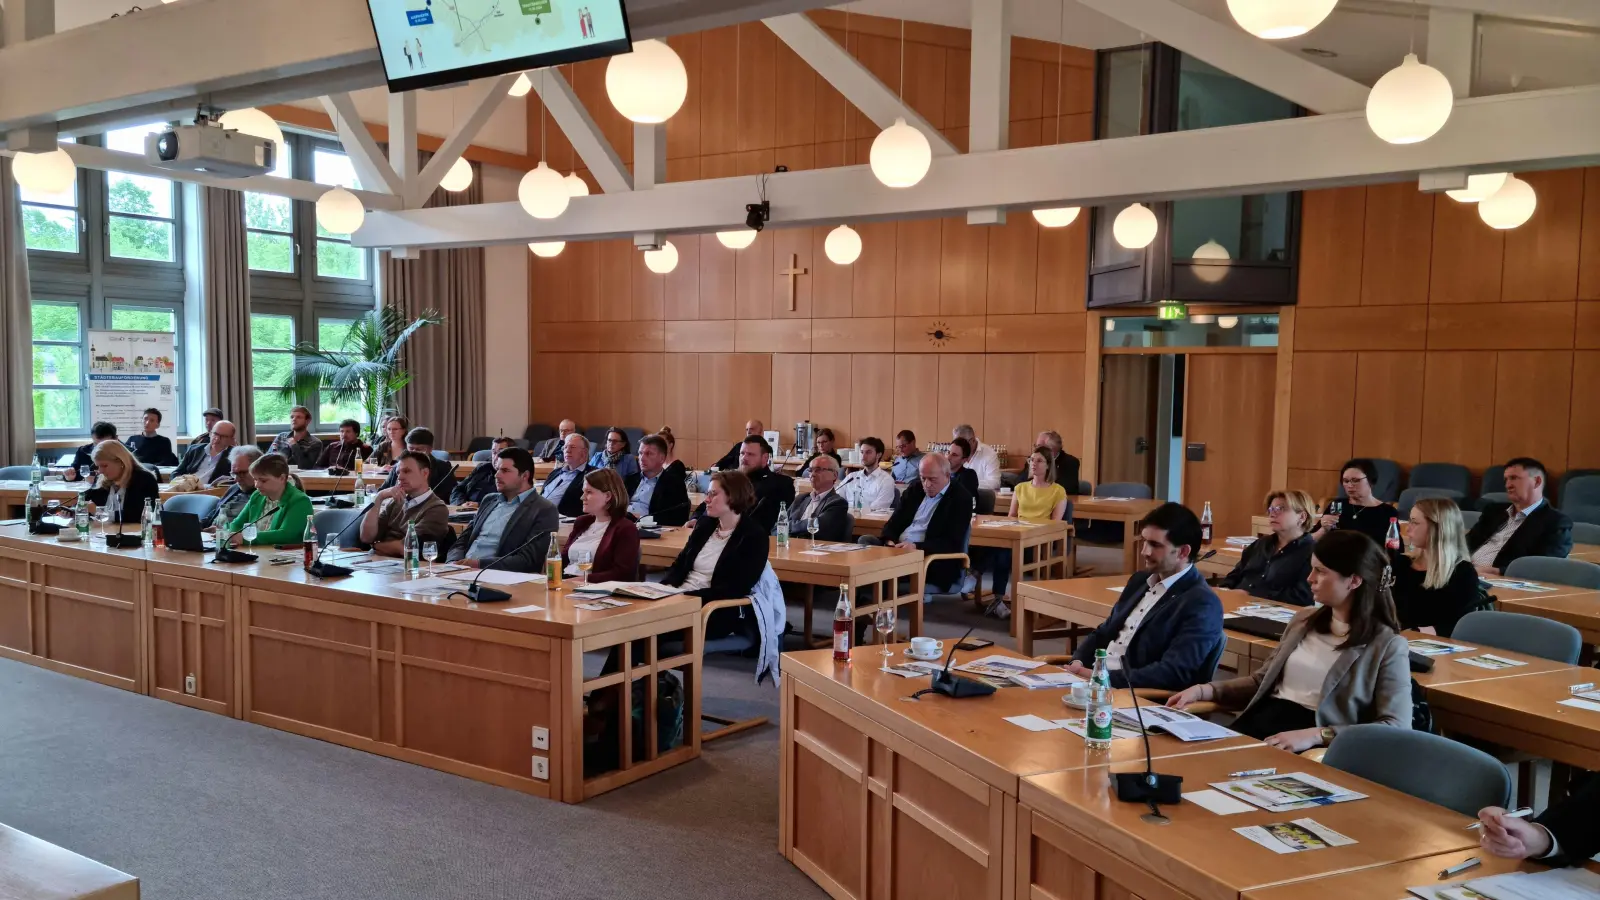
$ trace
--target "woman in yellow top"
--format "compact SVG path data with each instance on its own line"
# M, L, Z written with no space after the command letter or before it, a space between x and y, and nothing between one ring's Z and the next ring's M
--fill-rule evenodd
M1069 503L1065 489L1055 481L1055 462L1049 447L1035 447L1029 459L1028 469L1031 480L1015 486L1007 517L1030 521L1062 520L1066 516ZM993 585L994 599L984 612L997 618L1006 619L1011 615L1007 594L1009 590L1013 561L1010 549L996 549L991 552L994 563Z

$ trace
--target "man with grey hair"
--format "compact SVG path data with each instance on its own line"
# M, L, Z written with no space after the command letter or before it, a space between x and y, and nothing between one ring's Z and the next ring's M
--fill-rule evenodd
M1038 433L1035 443L1036 447L1048 447L1055 461L1055 483L1062 485L1068 494L1076 494L1080 479L1080 459L1063 451L1063 440L1060 434L1052 429ZM1025 459L1020 473L1025 481L1029 478L1028 466Z
M232 483L209 519L201 523L202 527L212 527L217 521L230 522L237 518L256 489L250 466L264 454L256 445L232 448L228 455Z
M577 431L576 421L569 419L562 419L558 426L558 436L540 442L532 448L531 453L534 457L541 459L555 459L561 455L566 439Z
M977 475L979 489L998 490L1001 485L1001 470L998 456L994 448L979 441L972 426L968 424L959 424L952 429L952 438L965 438L974 446L973 456L965 464Z
M590 445L586 437L575 432L568 435L563 445L563 466L552 472L540 489L541 496L557 506L560 515L574 518L583 514L582 507L582 496L584 477L596 468L589 464L590 456Z
M189 474L195 475L204 487L208 487L231 474L228 452L235 448L237 437L237 427L229 420L219 420L211 428L208 441L203 443L198 441L190 445L173 477Z
M846 499L835 489L839 481L840 463L826 453L817 455L811 464L812 493L797 496L789 510L789 530L792 535L808 534L808 521L815 518L819 524L815 539L831 542L850 541L850 518Z
M907 486L895 511L882 530L881 543L893 547L922 549L928 555L966 552L975 500L964 488L952 481L949 459L940 453L927 453L919 464L919 479ZM959 560L941 560L929 566L925 596L935 593L965 593L972 589L971 580L965 577ZM862 538L860 542L867 543L870 538Z

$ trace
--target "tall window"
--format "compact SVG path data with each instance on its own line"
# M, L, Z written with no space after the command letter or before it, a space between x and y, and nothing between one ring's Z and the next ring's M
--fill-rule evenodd
M317 269L320 276L345 279L365 280L367 276L367 251L351 246L350 235L328 232L319 222L316 226L317 240ZM313 152L314 180L320 184L333 185L358 190L360 185L349 157L343 153L319 148Z
M294 201L286 197L246 192L244 196L245 215L247 231L247 256L250 269L256 271L293 274L296 270L295 262L297 254L294 233ZM281 148L272 176L291 178L293 149L287 141Z
M283 397L279 392L292 371L295 336L295 320L293 316L281 315L251 314L252 375L255 419L258 423L287 424L294 401Z
M318 349L330 351L344 351L354 321L348 319L322 318L317 321ZM353 418L364 422L364 409L360 402L354 399L335 400L325 395L320 399L318 410L318 420L323 423L336 423L347 418Z
M166 179L112 171L105 173L108 218L107 253L112 258L168 262L177 262L177 191L173 182ZM164 126L151 125L114 130L106 134L106 144L109 149L142 154L146 135Z
M35 427L41 431L58 432L74 432L84 430L85 395L82 352L84 331L82 309L78 303L36 299L32 306L32 342L33 399Z
M28 250L78 255L81 251L81 231L78 182L82 173L66 191L56 194L45 194L18 187L22 206L25 241ZM61 138L61 142L70 142L71 138Z

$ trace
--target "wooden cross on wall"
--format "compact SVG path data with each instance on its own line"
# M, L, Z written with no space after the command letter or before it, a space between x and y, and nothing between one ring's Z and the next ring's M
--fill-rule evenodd
M797 254L791 254L791 261L788 269L780 270L778 274L788 277L788 311L796 311L796 290L797 278L802 275L808 274L808 268L798 267L798 261Z

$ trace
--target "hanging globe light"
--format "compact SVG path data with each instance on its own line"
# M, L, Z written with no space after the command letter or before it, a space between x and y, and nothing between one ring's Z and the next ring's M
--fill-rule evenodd
M525 211L534 218L551 219L558 217L565 211L571 198L571 189L560 174L541 161L536 168L525 174L519 183L518 198Z
M850 265L858 259L862 250L862 241L860 235L848 225L839 225L827 235L824 246L825 254L830 261L839 265Z
M508 92L509 96L514 97L523 97L530 93L532 87L532 83L526 72L520 74L511 87Z
M58 147L54 150L40 153L30 152L17 152L13 160L13 170L17 183L24 189L50 195L60 194L70 189L76 177L76 165L66 151Z
M1508 173L1488 173L1468 176L1467 188L1446 191L1447 195L1460 202L1475 203L1483 200L1497 192L1505 183L1508 177Z
M1062 207L1058 208L1036 209L1031 213L1040 226L1048 228L1059 228L1072 224L1078 217L1081 211L1081 207Z
M226 112L218 119L218 123L226 129L236 130L244 134L273 141L278 144L282 144L284 140L282 129L272 117L257 108L243 108Z
M1421 62L1414 53L1408 53L1401 65L1382 76L1369 93L1365 112L1369 127L1382 140L1395 144L1419 143L1434 135L1445 125L1453 110L1454 96L1448 79L1439 71Z
M652 39L634 43L632 53L611 56L606 69L606 91L615 109L630 121L641 124L656 124L664 122L680 109L687 95L688 80L686 68L677 54L663 41Z
M316 220L327 231L336 234L351 234L360 228L364 221L365 211L361 200L353 193L342 187L335 187L322 195L316 202Z
M915 185L927 174L931 164L931 147L927 138L921 131L907 124L903 118L897 118L894 124L886 128L874 139L869 156L870 167L875 177L882 183L891 188L903 188Z
M590 192L587 182L574 171L565 176L564 181L568 188L571 197L577 197L588 196Z
M1191 259L1225 261L1231 259L1231 255L1226 247L1213 239L1209 240L1194 250ZM1196 266L1191 269L1197 278L1207 283L1217 283L1227 276L1228 268L1223 266ZM1198 321L1196 317L1191 318Z
M679 256L677 249L670 241L664 241L659 250L652 250L644 252L644 260L647 267L653 273L664 275L673 272L678 264Z
M1478 211L1480 218L1491 227L1502 230L1515 228L1527 222L1536 210L1537 202L1536 193L1531 185L1513 175L1508 175L1503 186L1492 195L1479 202Z
M1228 7L1236 22L1245 30L1258 37L1271 40L1290 38L1305 34L1321 23L1336 6L1337 0L1228 0Z
M721 244L730 249L737 250L744 249L752 245L757 236L757 232L752 229L746 228L729 231L716 232L716 237Z
M1147 207L1142 204L1135 203L1123 209L1117 216L1113 224L1113 235L1118 244L1127 249L1141 249L1149 245L1156 236L1158 224L1155 214Z
M566 242L534 242L528 244L529 249L537 256L544 258L553 258L559 255L564 248Z
M447 191L458 192L465 190L473 183L473 171L469 162L463 158L458 158L452 165L440 182L440 187Z

